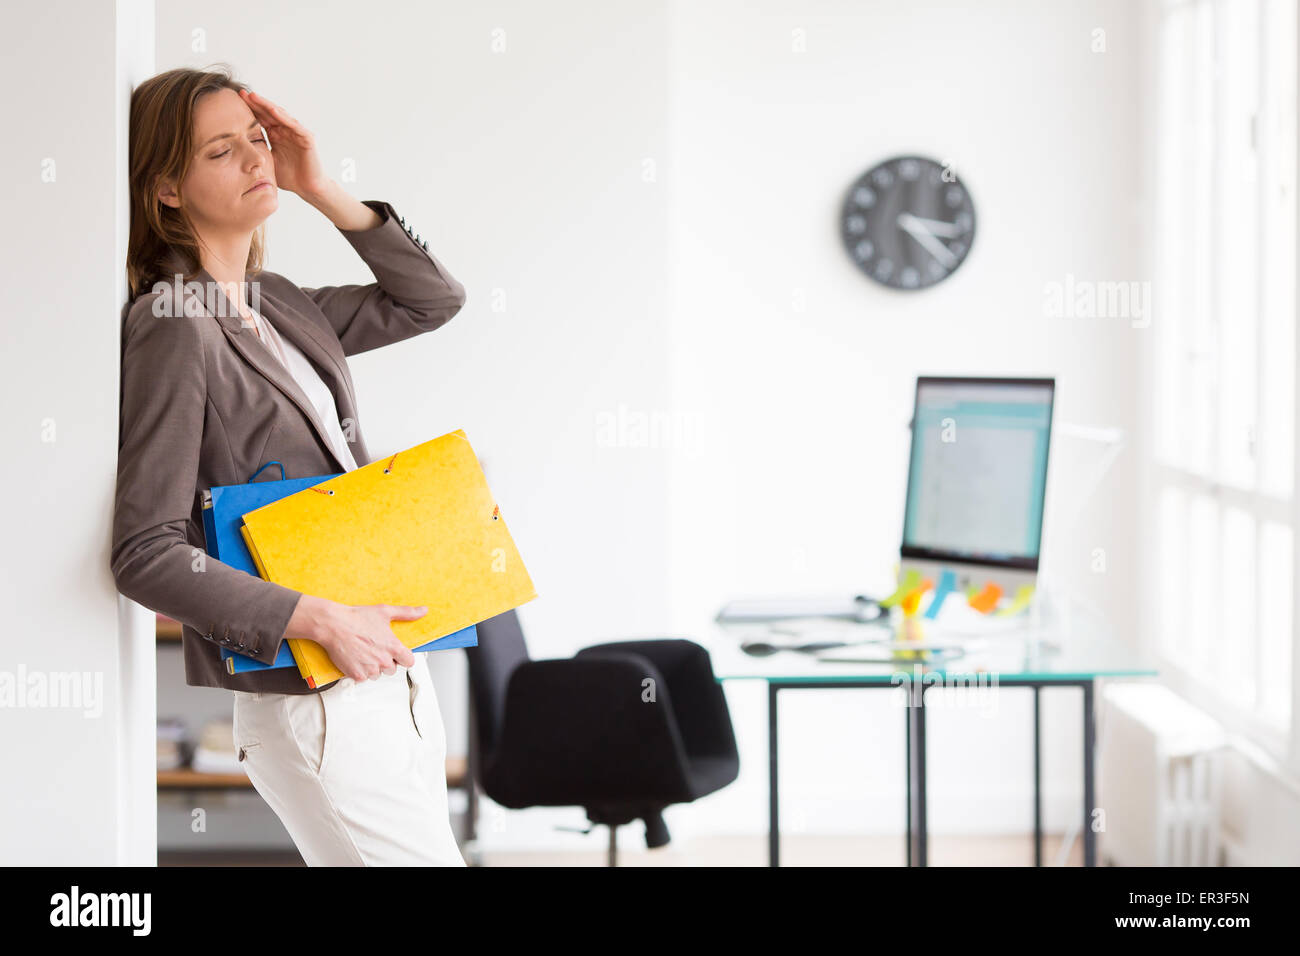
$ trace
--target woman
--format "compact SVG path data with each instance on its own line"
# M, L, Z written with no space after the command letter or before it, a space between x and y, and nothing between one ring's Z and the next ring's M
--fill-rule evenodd
M128 252L129 301L123 311L122 406L111 564L121 593L181 622L187 684L234 690L234 741L252 783L280 817L308 865L465 865L450 828L445 777L445 732L425 660L396 639L390 621L419 619L426 608L393 605L350 606L265 581L210 558L203 549L201 491L247 481L268 461L280 461L288 477L329 475L372 462L362 436L346 357L441 327L463 307L465 291L385 201L358 202L324 174L312 135L283 109L222 73L179 69L152 77L133 92L130 121L131 231ZM304 288L262 268L263 223L278 207L280 189L291 191L322 213L365 260L379 281L369 285ZM288 637L319 642L345 676L321 689L310 689L292 666L227 674L220 655L223 646L270 665ZM267 469L257 480L279 479L278 469Z

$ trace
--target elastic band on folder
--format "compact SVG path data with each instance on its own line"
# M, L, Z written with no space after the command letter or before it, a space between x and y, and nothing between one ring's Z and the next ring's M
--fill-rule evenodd
M388 474L391 472L393 464L398 456L397 454L394 454L383 471L384 474ZM328 489L322 490L321 488L313 486L310 490L329 495L334 495L334 489Z
M286 476L284 465L278 461L269 461L258 469L249 480L251 484L257 476L263 470L271 465L279 465L281 472L281 480L285 480Z

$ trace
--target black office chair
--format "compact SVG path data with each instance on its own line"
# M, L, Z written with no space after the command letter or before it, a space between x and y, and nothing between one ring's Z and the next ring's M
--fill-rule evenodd
M583 806L592 825L609 825L609 865L616 865L616 828L639 818L645 820L647 848L661 847L671 840L661 812L671 804L691 802L731 783L738 776L739 760L728 708L704 647L684 639L631 640L586 647L570 659L530 660L517 614L512 610L477 624L478 646L467 648L476 743L471 769L484 792L500 805L515 809L537 806Z

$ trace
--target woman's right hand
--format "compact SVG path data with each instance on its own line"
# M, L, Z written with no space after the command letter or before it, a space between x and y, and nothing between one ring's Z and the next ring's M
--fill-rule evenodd
M394 673L397 665L409 667L414 664L414 654L395 635L390 624L391 620L416 620L427 614L427 608L387 604L354 606L305 594L299 600L285 633L286 638L304 638L318 642L345 676L362 681Z

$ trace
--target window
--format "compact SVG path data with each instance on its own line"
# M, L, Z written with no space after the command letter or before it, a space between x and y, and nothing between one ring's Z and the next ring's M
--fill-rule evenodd
M1154 501L1150 510L1159 565L1148 593L1158 602L1159 649L1172 684L1271 751L1295 773L1300 767L1287 749L1296 743L1295 619L1296 253L1296 122L1297 21L1295 0L1167 0L1159 6L1156 110L1154 296L1158 310L1151 327Z

